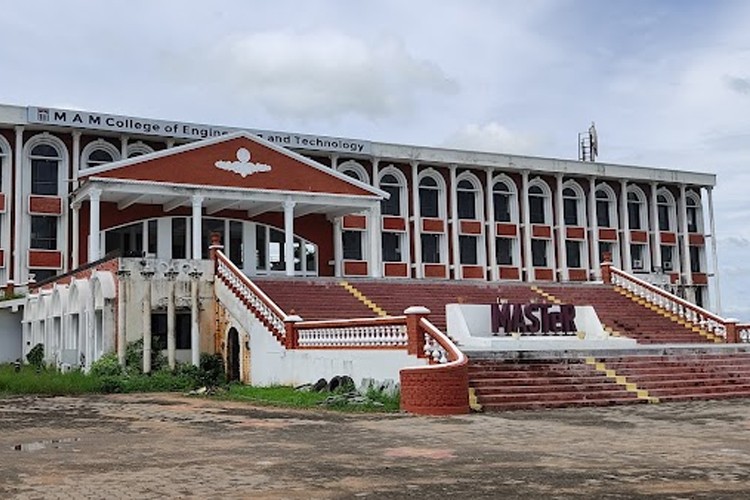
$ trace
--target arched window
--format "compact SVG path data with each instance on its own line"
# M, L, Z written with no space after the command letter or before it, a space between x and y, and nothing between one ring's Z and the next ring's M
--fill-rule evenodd
M533 224L548 224L550 212L549 201L550 199L548 191L544 189L542 182L538 181L537 183L532 183L528 189L529 209L530 222Z
M702 214L700 201L699 197L692 192L686 192L686 199L687 229L689 233L697 233L702 232Z
M603 228L614 228L617 226L615 213L615 196L613 191L607 184L602 184L597 187L595 194L596 205L597 226Z
M630 187L627 192L627 202L628 224L629 229L634 230L639 230L646 229L647 223L646 225L645 218L646 214L645 197L642 191L636 187Z
M343 163L336 168L341 173L359 181L369 184L369 175L366 169L362 165L352 160L350 160Z
M120 160L120 151L112 144L102 139L99 139L86 145L81 152L81 164L83 169L97 167L111 162Z
M441 189L436 179L432 176L426 174L419 182L419 190L420 212L421 217L437 218L440 217L440 197Z
M52 145L43 143L33 147L30 154L31 166L31 193L37 195L58 195L59 185L58 174L62 157L59 151Z
M381 175L380 188L390 195L388 199L381 202L381 211L382 215L395 216L402 216L402 199L404 191L404 184L395 173L386 171Z
M457 182L457 203L458 219L465 219L474 220L479 218L478 214L477 199L478 190L475 184L467 179L462 179Z
M151 153L155 150L143 142L138 141L138 142L128 144L126 154L127 152L127 158L131 158Z
M566 183L562 193L563 197L563 212L564 224L567 226L581 226L585 225L585 216L583 212L584 202L584 196L582 191L577 184L570 182L572 183Z
M667 189L662 189L657 192L656 202L657 200L658 226L660 231L674 231L675 225L675 203L674 199Z
M513 184L511 179L501 180L496 181L493 187L493 198L494 218L495 222L511 222L515 220L515 190L512 188Z

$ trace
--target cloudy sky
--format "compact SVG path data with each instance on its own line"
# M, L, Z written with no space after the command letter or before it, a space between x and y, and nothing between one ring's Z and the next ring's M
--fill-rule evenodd
M715 0L561 0L473 1L469 0L287 1L170 1L0 0L0 103L65 107L155 118L333 135L394 142L575 158L577 133L596 120L602 161L711 172L719 175L715 195L724 313L750 320L750 304L745 298L750 279L750 168L750 2Z

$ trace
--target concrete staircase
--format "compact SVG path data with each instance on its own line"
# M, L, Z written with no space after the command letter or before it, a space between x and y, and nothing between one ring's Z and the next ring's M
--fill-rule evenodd
M635 339L640 344L667 344L716 342L715 338L674 318L664 311L649 307L645 304L637 302L609 285L586 285L546 286L541 286L543 291L554 296L563 302L578 305L590 305L594 307L602 324L609 328L617 334Z

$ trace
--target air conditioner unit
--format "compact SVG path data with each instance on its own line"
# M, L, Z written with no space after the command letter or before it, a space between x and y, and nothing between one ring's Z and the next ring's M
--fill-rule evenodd
M643 264L642 260L633 260L633 268L636 269L641 269L643 268Z
M673 265L671 261L665 261L662 266L663 270L667 271L671 271L673 269Z

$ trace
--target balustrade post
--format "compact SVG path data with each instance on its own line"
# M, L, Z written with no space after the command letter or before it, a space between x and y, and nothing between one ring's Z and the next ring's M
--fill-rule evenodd
M412 306L403 311L406 316L407 338L407 350L408 354L420 357L424 357L424 336L419 325L422 318L430 314L430 310L422 306Z
M604 252L602 258L601 267L601 271L602 279L605 284L611 283L611 264L612 266L611 257L611 252Z
M739 320L735 318L729 318L725 320L726 335L725 342L728 343L739 343L740 341L738 327Z
M216 261L217 257L217 250L223 250L224 247L221 243L221 237L220 233L216 232L212 232L210 236L209 257L211 260Z
M286 349L296 349L299 345L296 326L295 324L304 320L300 316L295 314L291 314L284 318L285 332L284 345Z

